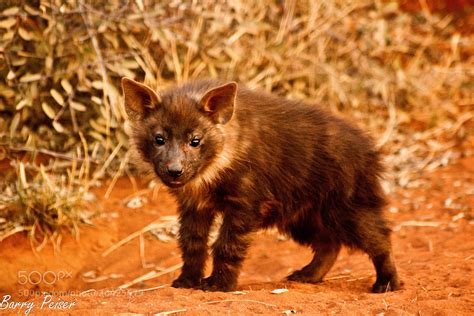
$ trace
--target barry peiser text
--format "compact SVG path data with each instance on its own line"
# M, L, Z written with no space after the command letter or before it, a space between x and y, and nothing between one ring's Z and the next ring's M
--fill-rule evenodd
M0 311L4 310L13 311L19 312L28 315L36 306L36 302L16 301L12 300L11 295L4 295L3 299L0 303ZM67 301L60 299L54 300L52 295L44 295L42 302L38 306L39 309L46 310L66 310L71 308L76 305L76 301Z

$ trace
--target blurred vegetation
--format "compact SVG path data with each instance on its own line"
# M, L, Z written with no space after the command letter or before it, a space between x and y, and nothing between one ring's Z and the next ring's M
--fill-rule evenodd
M426 11L407 13L400 10L397 2L376 0L282 1L179 1L174 0L94 1L77 0L7 1L0 2L0 160L6 167L0 186L0 230L13 231L19 227L32 231L33 224L49 236L59 229L75 227L78 221L87 221L81 214L86 207L81 198L93 184L105 176L118 177L127 169L127 139L122 127L125 115L121 101L120 78L126 76L142 81L157 89L173 83L206 76L232 79L291 98L301 98L330 107L333 111L346 113L373 131L386 154L392 172L389 178L391 185L411 185L422 169L445 164L460 155L450 149L464 141L472 128L473 106L473 34L459 32L451 15L432 14Z

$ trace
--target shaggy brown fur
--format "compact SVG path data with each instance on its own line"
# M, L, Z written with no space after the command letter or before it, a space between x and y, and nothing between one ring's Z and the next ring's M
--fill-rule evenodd
M399 289L399 282L391 252L390 231L382 213L386 201L379 182L382 169L379 156L371 139L357 127L317 106L281 98L258 91L253 91L233 82L228 83L215 80L201 80L186 83L158 94L146 86L125 78L122 82L131 138L141 161L149 166L177 198L179 205L180 224L179 243L184 264L181 275L173 283L174 287L201 288L205 290L229 291L236 287L238 274L250 243L251 233L259 229L274 226L299 243L311 247L315 256L308 265L290 275L289 280L305 282L320 282L333 265L342 244L368 253L374 264L377 276L372 291L379 292ZM217 239L212 246L213 273L205 279L203 273L208 253L208 234L217 213L223 214L223 222Z

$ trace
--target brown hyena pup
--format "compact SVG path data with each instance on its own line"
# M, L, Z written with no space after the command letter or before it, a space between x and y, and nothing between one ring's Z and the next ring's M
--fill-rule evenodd
M240 268L249 248L251 233L259 229L274 226L300 244L309 246L314 252L314 257L309 264L289 276L288 280L306 282L321 282L334 263L342 245L362 250L370 256L376 269L376 281L372 288L375 293L399 289L399 282L391 250L390 231L381 211L386 202L379 180L382 170L379 154L370 138L356 126L329 113L316 105L283 99L260 91L253 91L235 83L215 80L201 80L189 82L158 93L143 84L124 78L122 82L131 140L141 162L147 165L170 190L178 200L180 221L179 242L184 263L181 274L173 283L173 287L194 288L215 291L227 291L235 289ZM223 220L217 240L212 246L213 270L209 277L202 278L207 257L209 230L217 214L222 214Z

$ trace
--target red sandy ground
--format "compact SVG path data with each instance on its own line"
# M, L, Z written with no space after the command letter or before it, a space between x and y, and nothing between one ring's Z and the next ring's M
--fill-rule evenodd
M152 270L142 266L139 253L139 240L136 238L105 257L100 256L110 246L162 216L175 214L176 204L163 188L155 200L137 209L125 208L123 200L135 192L128 179L121 179L108 200L102 198L105 189L96 190L102 208L101 215L94 221L95 227L83 227L78 242L66 235L56 253L50 243L39 253L33 252L27 238L20 233L0 243L0 301L6 293L16 301L34 300L33 314L49 314L53 310L40 307L45 294L26 297L27 291L53 290L53 300L74 301L76 305L62 312L77 314L107 314L125 312L154 314L168 311L185 310L185 314L280 314L285 311L310 314L403 315L407 314L432 315L472 315L474 311L474 285L472 275L474 256L474 219L473 215L474 195L474 157L470 157L431 173L419 174L423 181L422 188L398 190L392 197L391 212L387 212L394 228L393 240L395 257L404 286L400 291L383 294L370 294L369 289L374 280L374 269L365 254L343 251L324 282L316 285L286 282L283 277L310 261L311 251L287 240L279 240L276 232L262 232L256 235L239 280L239 290L246 294L224 293L207 293L199 290L177 289L166 287L145 291L136 291L168 284L178 276L179 270L136 285L126 290L117 290L119 286ZM145 240L145 261L162 268L170 267L180 262L179 251L175 241L164 243L147 234ZM37 286L19 284L19 271L55 272L64 271L72 274L49 286L42 282ZM120 278L88 283L84 281L82 274L95 269L97 276L121 274ZM285 288L290 291L280 294L270 294L276 288ZM424 227L408 226L412 220ZM19 309L6 311L11 315ZM437 227L425 226L438 223Z

